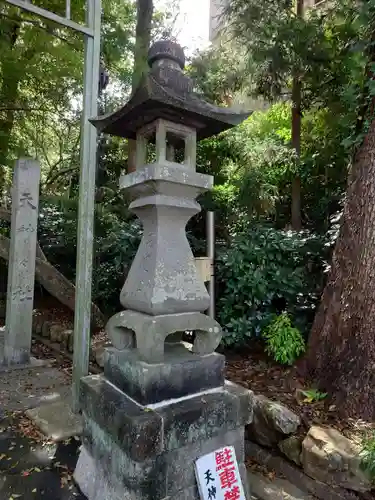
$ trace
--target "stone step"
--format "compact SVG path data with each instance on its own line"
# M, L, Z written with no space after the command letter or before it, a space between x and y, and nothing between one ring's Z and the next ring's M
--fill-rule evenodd
M314 500L314 497L305 493L285 479L277 478L271 480L259 473L255 473L251 471L248 471L248 478L249 488L252 495L251 500Z

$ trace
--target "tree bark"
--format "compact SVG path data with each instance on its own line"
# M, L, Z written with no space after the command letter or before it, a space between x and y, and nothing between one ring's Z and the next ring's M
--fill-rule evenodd
M304 371L320 389L329 393L343 416L354 416L364 419L375 420L375 338L374 334L375 312L375 128L374 119L363 143L355 157L349 178L341 229L334 252L330 277L323 294L321 303L314 322L308 345L307 355L302 366Z
M0 113L0 195L4 187L5 175L5 170L7 163L8 153L10 138L14 123L14 110L9 108L11 104L16 105L18 98L18 89L20 78L11 71L13 62L8 60L2 60L2 81L0 95L0 107L9 109L3 109ZM3 40L7 42L12 51L18 38L21 22L19 16L11 20L3 20L0 24Z
M0 182L0 186L3 186L5 170L7 163L10 138L14 124L14 109L10 109L0 111L0 168L1 175ZM6 74L8 69L5 66L2 85L0 96L0 104L16 103L18 99L18 91L19 79L12 77L8 72L8 77Z
M64 305L74 312L75 308L75 286L52 265L47 260L38 244L39 251L37 251L35 274L36 279L49 293L60 301ZM95 328L102 328L105 320L104 315L96 305L93 302L91 307L92 317L92 323ZM10 243L9 239L1 235L0 236L0 257L8 261L9 259L9 249Z
M291 136L291 140L292 146L295 150L297 159L297 166L299 166L301 141L301 128L302 114L301 107L302 85L299 75L295 75L293 79L292 88L292 113ZM291 203L291 227L296 231L300 231L302 227L301 212L301 180L299 175L297 172L292 182ZM304 0L297 0L296 5L296 15L302 18L304 14Z
M153 13L154 8L153 4L153 0L137 0L137 13L136 36L134 55L134 61L132 81L132 90L135 91L143 76L148 70L147 56L151 40L151 33Z
M134 61L132 81L132 92L134 92L142 79L143 75L148 71L147 60L148 51L150 46L151 38L151 33L153 13L154 7L153 0L137 0L137 13L136 36L134 55ZM127 172L130 173L136 170L136 141L128 139L128 157Z
M14 71L14 61L8 57L1 61L2 79L0 94L0 107L3 109L0 112L0 196L4 187L5 175L5 171L7 164L10 140L15 121L15 115L19 93L19 86L27 74L27 68L32 62L35 52L34 46L24 48L22 55L14 56L17 60L18 68L16 74ZM13 51L19 36L22 25L22 19L18 14L14 17L0 21L0 32L3 40L7 42L9 46L9 50Z

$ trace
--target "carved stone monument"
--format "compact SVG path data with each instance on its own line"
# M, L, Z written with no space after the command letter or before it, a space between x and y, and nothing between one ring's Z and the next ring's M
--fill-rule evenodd
M157 500L175 498L190 500L199 498L194 473L194 461L200 456L226 445L235 446L238 461L244 473L244 427L252 418L252 393L224 380L225 357L214 352L221 340L221 327L216 321L204 314L209 305L209 296L196 268L193 255L185 233L185 226L189 219L201 209L195 197L212 187L213 177L196 172L196 141L236 125L248 117L208 104L193 93L193 83L183 72L185 60L181 46L167 41L159 41L151 48L149 54L150 71L126 105L114 113L91 120L101 132L137 140L137 167L135 172L122 177L120 184L132 199L130 207L143 222L143 237L120 296L124 310L111 318L105 328L114 346L106 351L104 376L89 376L82 379L80 396L84 422L83 446L75 473L75 479L89 500ZM193 346L181 342L183 331L193 331L195 335ZM149 144L154 145L152 162L148 162ZM181 163L177 162L174 152L181 152Z
M21 159L16 162L13 175L12 196L11 233L9 255L5 333L0 344L0 365L6 366L23 365L29 363L32 337L32 319L34 292L35 266L37 235L40 171L40 166L37 161L30 159Z

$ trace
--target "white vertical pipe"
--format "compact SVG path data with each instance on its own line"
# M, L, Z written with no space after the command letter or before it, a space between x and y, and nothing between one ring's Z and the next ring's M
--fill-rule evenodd
M71 18L71 0L66 0L66 10L65 15L66 19L70 20Z
M214 266L215 254L215 231L214 212L208 210L206 220L207 247L207 255L210 260L211 266L211 272L209 284L208 289L210 297L210 304L208 314L211 318L215 319L215 270Z

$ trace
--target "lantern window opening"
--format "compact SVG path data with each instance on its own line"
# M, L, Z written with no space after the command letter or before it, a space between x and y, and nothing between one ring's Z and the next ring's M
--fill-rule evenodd
M195 129L163 119L158 119L142 128L137 133L137 158L136 165L137 169L141 168L146 164L150 163L169 164L181 166L195 170L196 166L196 144L197 138Z

